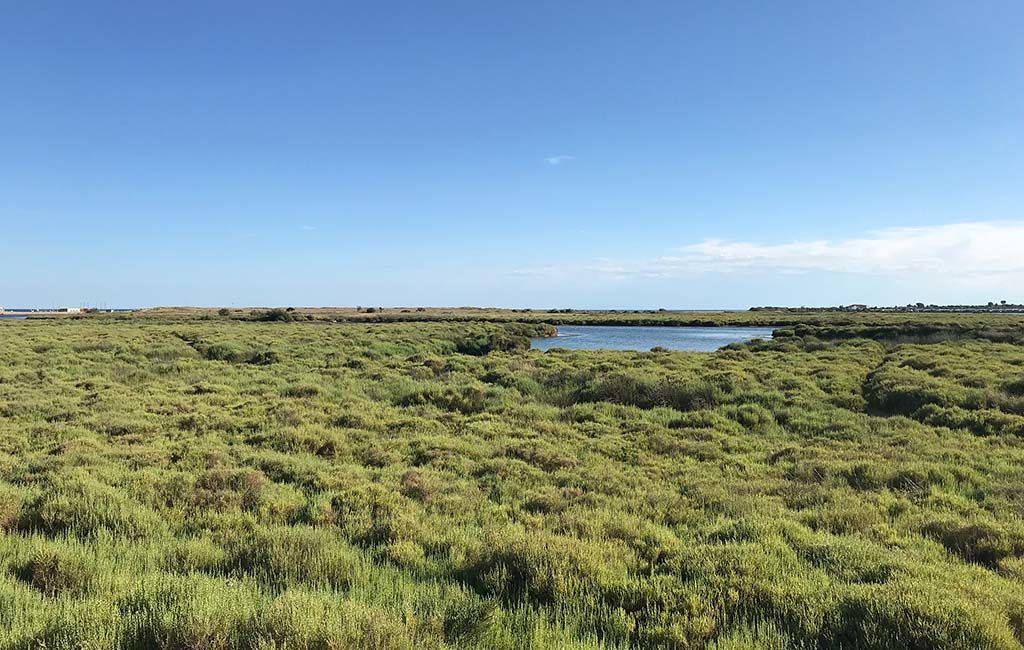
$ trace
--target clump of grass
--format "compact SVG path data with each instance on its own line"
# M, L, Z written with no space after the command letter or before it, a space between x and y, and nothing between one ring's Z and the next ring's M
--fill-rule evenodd
M36 551L29 560L22 565L15 568L17 577L44 595L51 597L63 595L80 596L88 591L93 577L89 568L83 559L75 554L52 547L46 547Z

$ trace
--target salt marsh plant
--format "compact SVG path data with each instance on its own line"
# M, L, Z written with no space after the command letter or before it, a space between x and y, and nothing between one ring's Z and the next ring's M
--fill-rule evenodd
M791 324L772 341L733 346L715 353L530 351L527 337L551 331L544 323L423 322L328 324L291 311L262 323L233 312L220 316L87 318L3 323L0 332L0 648L407 648L1020 649L1024 638L1024 349L1018 345L1021 323L1007 317L873 326L836 322Z

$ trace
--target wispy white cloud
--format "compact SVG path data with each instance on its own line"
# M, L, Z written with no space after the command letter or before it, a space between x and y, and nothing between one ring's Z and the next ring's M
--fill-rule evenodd
M301 225L299 230L308 231L316 231L318 227L311 225Z
M599 274L622 277L678 277L706 273L759 272L772 273L802 273L829 272L892 277L927 274L937 278L985 286L988 282L1004 284L1007 279L1019 278L1024 286L1024 222L977 221L945 225L891 228L870 232L861 237L832 240L798 240L782 243L710 239L682 246L671 254L643 260L598 260L584 265L549 267L538 271L557 269L560 274Z
M780 244L770 244L712 239L682 247L679 255L660 258L658 267L728 271L742 269L762 269L796 271L823 271L878 274L909 272L979 274L1024 272L1024 222L967 222L955 224L919 227L890 228L869 233L865 237L837 240L796 241Z
M575 156L567 155L553 155L545 158L545 162L550 165L554 166L558 166L563 164L569 162L576 160Z

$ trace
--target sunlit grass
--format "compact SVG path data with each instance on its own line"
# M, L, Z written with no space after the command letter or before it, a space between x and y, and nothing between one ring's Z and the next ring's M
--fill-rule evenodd
M919 326L849 331L834 322L714 353L527 351L522 340L540 326L437 322L330 324L299 317L299 322L258 323L218 314L206 319L95 318L3 323L0 333L0 648L65 648L758 648L1020 648L1024 637L1024 350L1001 339L1020 325L1008 319L975 317L952 338L947 316L935 342L923 342Z

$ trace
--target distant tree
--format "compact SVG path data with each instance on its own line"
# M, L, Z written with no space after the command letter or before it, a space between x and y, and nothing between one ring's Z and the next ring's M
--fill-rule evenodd
M272 322L291 322L293 318L292 314L285 309L275 308L262 313L257 316L257 320Z
M223 317L227 317L231 315L231 310L227 308L222 308L217 311L219 316Z

